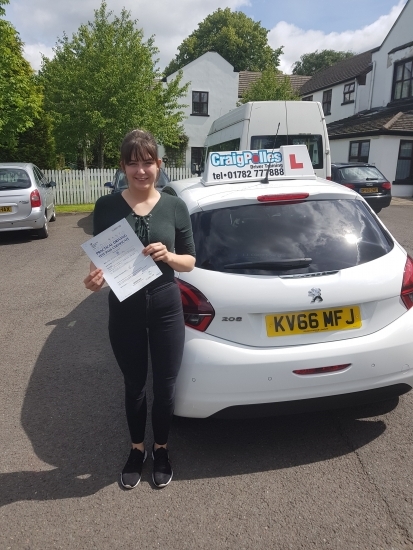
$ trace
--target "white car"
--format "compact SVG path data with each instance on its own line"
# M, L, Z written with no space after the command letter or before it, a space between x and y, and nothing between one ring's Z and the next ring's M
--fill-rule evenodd
M183 360L177 382L175 415L189 417L250 415L320 409L387 399L408 392L413 387L413 261L396 241L360 195L340 185L315 177L305 146L287 146L275 151L220 152L211 154L204 176L170 183L164 190L183 198L191 215L197 256L195 270L177 275L182 295L186 326L186 339Z
M56 221L56 215L53 189L57 184L52 181L48 181L38 167L31 163L0 163L0 232L28 230L34 231L39 238L47 238L49 234L48 221Z

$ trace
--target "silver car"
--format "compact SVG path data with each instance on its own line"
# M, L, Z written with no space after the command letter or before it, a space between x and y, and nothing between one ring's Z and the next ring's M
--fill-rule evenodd
M53 188L57 183L50 181L50 183L36 165L30 163L0 163L0 231L34 230L39 238L47 238L49 233L48 223L56 219Z

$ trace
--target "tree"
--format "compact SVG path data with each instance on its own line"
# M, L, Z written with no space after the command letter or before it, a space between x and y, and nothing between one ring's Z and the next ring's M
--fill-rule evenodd
M105 151L111 157L117 149L125 133L133 128L140 127L152 132L160 143L175 145L183 131L181 125L184 115L178 100L184 95L186 88L180 86L180 75L169 83L163 83L159 70L155 69L157 51L152 37L143 43L143 31L136 28L136 22L130 18L130 12L122 9L120 16L113 16L113 12L107 10L106 2L102 1L100 8L96 10L94 20L86 25L81 25L71 40L65 35L56 43L54 59L43 58L40 78L45 90L45 107L52 115L54 122L57 151L75 162L80 148L85 160L92 150L97 150L99 167L104 167Z
M279 63L279 57L282 52L282 47L273 51L269 45L267 36L269 31L261 26L260 22L256 22L241 12L232 12L230 8L223 9L219 8L199 23L198 28L186 38L178 48L179 52L166 68L164 73L167 77L210 50L220 54L227 61L234 66L234 71L261 71L268 67L276 67Z
M328 67L338 62L349 58L355 55L350 51L343 51L327 50L327 49L320 52L317 50L314 52L302 55L299 61L294 62L293 67L292 74L299 75L312 76L320 70Z
M13 26L4 19L0 19L0 147L13 147L16 143L18 134L33 126L35 118L40 114L42 102L42 92L35 82L35 75L30 65L23 57L23 44ZM0 0L0 18L6 13L2 5L8 4L9 0Z
M0 146L0 162L31 162L43 169L54 169L56 166L55 143L53 135L51 117L41 110L40 115L33 120L33 125L25 131L18 134L15 142L10 147L4 147Z
M268 68L263 71L261 77L249 86L239 103L246 103L250 101L263 101L286 100L299 100L300 98L292 88L291 86L291 82L288 76L284 75L274 68Z

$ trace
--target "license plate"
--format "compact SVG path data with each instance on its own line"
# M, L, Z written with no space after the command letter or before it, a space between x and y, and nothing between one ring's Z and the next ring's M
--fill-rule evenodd
M269 337L286 336L320 332L346 330L360 328L362 324L359 306L350 306L348 307L297 312L289 312L272 314L265 317L267 334Z
M365 194L374 193L378 193L378 188L376 187L372 187L370 188L362 188L360 189L360 193Z
M12 207L10 206L0 206L0 213L11 213L12 211Z

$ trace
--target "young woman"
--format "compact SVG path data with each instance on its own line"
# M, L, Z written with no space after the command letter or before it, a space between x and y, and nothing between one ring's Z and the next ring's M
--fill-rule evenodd
M122 302L110 290L109 297L109 337L114 354L124 377L126 415L132 442L132 449L121 475L121 484L128 489L136 487L140 481L143 464L147 456L144 443L147 408L145 387L148 367L148 341L150 352L153 376L153 394L152 421L154 440L152 451L153 463L153 482L158 487L164 487L170 483L173 474L168 454L167 441L174 408L175 381L181 364L184 341L184 322L180 292L174 278L174 272L190 272L195 264L195 251L189 214L185 203L177 197L158 192L156 185L162 160L158 158L157 145L152 135L141 130L134 130L126 135L121 146L121 167L125 172L129 187L122 192L100 197L96 203L94 213L94 236L125 217L144 245L144 254L152 257L162 272L161 276ZM104 283L103 273L91 263L89 275L84 280L85 287L92 291L99 291Z

